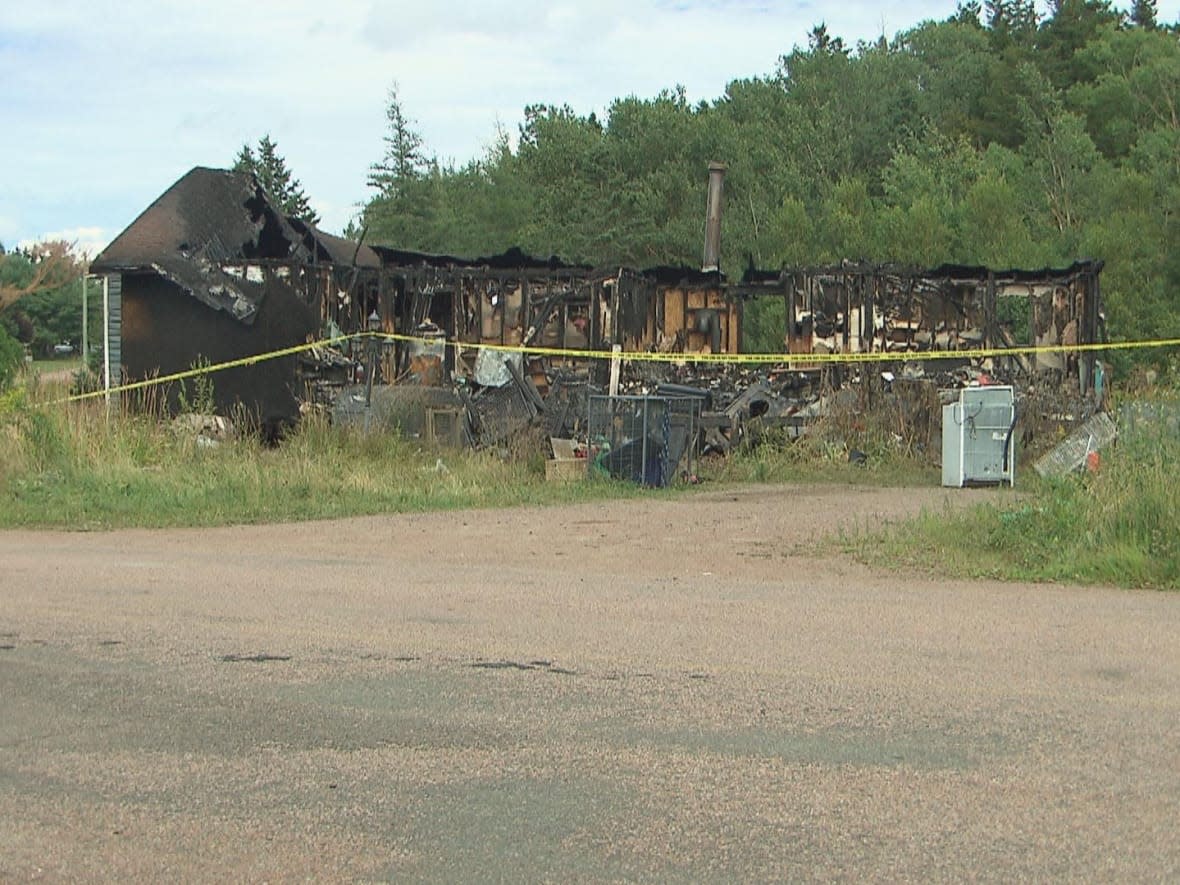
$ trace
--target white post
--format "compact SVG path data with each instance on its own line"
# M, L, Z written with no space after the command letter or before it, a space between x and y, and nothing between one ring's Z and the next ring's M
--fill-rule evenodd
M110 314L109 291L109 276L103 275L103 352L104 357L103 378L106 404L109 408L110 402L111 374L110 355Z
M83 360L83 370L85 370L88 364L88 297L87 286L88 274L84 271L81 278L82 294L82 329L81 348Z
M616 344L612 346L612 354L610 368L609 393L611 397L617 396L619 387L620 377L621 345Z

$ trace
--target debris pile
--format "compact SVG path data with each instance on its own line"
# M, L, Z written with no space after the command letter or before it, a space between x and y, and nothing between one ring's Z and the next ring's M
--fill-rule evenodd
M420 384L414 375L403 384L341 387L333 412L334 420L396 429L424 441L480 448L503 448L532 431L531 442L550 463L573 460L558 452L558 445L580 445L584 460L574 468L567 463L547 466L548 472L579 476L598 467L607 474L649 485L664 485L675 475L693 473L684 456L722 456L769 439L784 441L815 434L863 460L866 445L876 440L933 465L940 463L942 406L956 399L961 388L1007 382L1016 388L1019 419L1017 439L1026 455L1038 455L1096 412L1095 397L1082 395L1077 385L1042 372L1032 384L1020 374L948 361L816 366L625 362L615 400L690 404L691 421L673 415L656 431L631 427L638 407L627 406L596 426L594 402L608 399L605 361L554 364L488 349L475 360L475 370L456 378L449 388Z

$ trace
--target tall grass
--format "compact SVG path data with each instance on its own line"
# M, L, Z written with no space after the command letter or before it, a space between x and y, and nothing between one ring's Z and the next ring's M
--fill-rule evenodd
M712 479L740 483L820 483L889 486L928 486L939 484L939 471L928 459L919 457L888 441L868 442L862 439L851 444L813 433L794 440L779 431L764 436L752 445L742 445L725 459L714 464L705 472Z
M494 453L427 449L400 437L331 427L323 420L310 419L278 447L269 447L250 433L214 446L201 443L193 432L176 432L167 421L150 414L110 415L98 401L50 407L33 404L20 390L0 400L0 526L38 526L89 529L129 526L191 526L286 521L463 507L502 506L624 496L638 493L624 484L588 481L567 485L547 483L536 459L504 458Z
M1031 491L1001 496L999 501L966 510L926 513L917 519L851 539L850 547L867 561L917 565L940 574L997 577L1007 579L1078 582L1175 589L1180 587L1180 494L1176 493L1180 456L1180 439L1162 428L1152 432L1141 432L1104 452L1099 472L1073 475L1049 481L1031 480Z
M556 502L650 494L624 482L589 481L567 486L544 481L543 436L524 435L502 453L428 449L394 434L370 434L334 427L314 416L274 449L249 432L214 447L201 445L192 430L176 431L165 417L163 389L148 388L130 411L109 413L100 399L62 406L63 385L43 388L34 382L0 396L0 526L50 526L83 529L135 526L214 525L327 518L376 513ZM757 427L733 455L700 471L707 480L724 482L832 482L906 485L936 483L937 473L914 456L905 439L883 427L843 426L841 417L822 424L819 432L799 441L757 433ZM849 463L850 450L864 453L863 462Z

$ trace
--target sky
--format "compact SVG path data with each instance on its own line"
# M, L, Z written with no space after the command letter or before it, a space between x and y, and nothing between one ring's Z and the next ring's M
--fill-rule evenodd
M460 165L483 154L500 126L514 134L528 104L568 104L579 114L603 113L615 97L648 97L682 84L691 102L718 98L731 80L765 75L820 22L848 44L896 34L926 19L943 19L955 12L956 0L842 0L595 0L589 3L566 0L337 0L331 3L296 0L201 0L5 0L0 5L0 242L8 247L49 238L66 239L92 257L192 166L229 167L240 146L270 133L329 231L340 231L367 198L366 171L382 157L387 91L396 81L403 108L421 134L428 152ZM1176 21L1180 0L1160 0L1160 19Z

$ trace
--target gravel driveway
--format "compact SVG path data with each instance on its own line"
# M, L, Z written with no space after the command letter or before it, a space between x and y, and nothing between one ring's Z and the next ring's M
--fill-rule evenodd
M828 487L755 487L625 502L203 530L0 533L0 880L402 881L868 879L1066 879L1175 881L1180 875L1180 595L918 577L868 568L805 545L828 532L970 500L989 493Z

